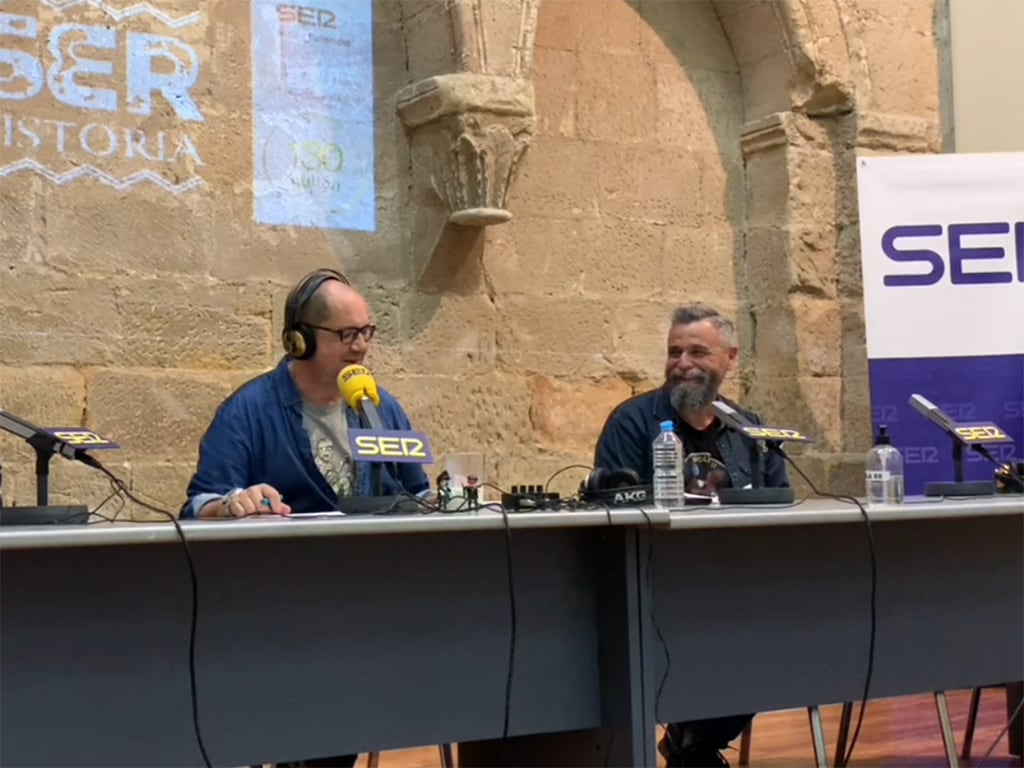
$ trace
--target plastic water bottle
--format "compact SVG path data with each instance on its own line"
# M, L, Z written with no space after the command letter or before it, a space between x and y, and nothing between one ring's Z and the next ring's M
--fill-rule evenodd
M867 501L870 505L889 504L902 504L904 500L904 479L903 458L899 451L892 444L885 425L880 425L875 444L867 454L865 472Z
M660 423L661 431L653 444L653 480L654 502L657 507L670 509L683 507L685 502L683 471L683 448L682 443L674 431L673 421L664 421Z

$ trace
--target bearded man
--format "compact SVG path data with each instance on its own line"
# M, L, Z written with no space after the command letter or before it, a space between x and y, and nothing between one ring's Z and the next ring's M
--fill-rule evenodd
M686 492L710 496L722 487L749 488L753 481L749 439L720 422L710 405L719 398L755 423L762 423L757 415L720 396L719 389L725 377L735 366L738 350L734 324L713 308L703 304L692 304L675 309L668 335L664 385L656 390L633 397L617 406L607 419L596 447L594 465L610 472L621 469L635 470L642 485L653 483L652 446L663 421L671 421L684 447L684 472ZM748 714L668 725L659 746L668 766L728 766L721 753L745 728L754 715ZM764 487L789 487L784 460L775 453L766 453L761 460Z

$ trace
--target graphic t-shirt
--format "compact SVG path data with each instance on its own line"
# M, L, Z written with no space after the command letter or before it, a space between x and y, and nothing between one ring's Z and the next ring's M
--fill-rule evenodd
M315 464L329 485L339 498L352 495L354 483L354 463L348 447L348 427L344 404L324 407L302 402L303 426L310 439L312 452Z
M684 444L684 471L685 491L692 494L713 495L720 488L731 487L731 481L715 441L720 425L717 419L705 430L696 429L684 421L679 420L679 432Z

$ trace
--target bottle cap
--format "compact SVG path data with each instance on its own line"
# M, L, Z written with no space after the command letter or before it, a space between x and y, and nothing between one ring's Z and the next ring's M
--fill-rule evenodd
M668 419L664 421L660 422L661 432L670 432L674 431L674 423Z
M876 440L876 445L891 445L891 439L887 432L887 425L879 425L879 431Z

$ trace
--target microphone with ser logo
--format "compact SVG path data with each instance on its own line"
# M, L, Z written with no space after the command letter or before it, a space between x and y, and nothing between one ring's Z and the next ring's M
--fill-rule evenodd
M380 397L375 379L363 365L349 365L342 369L337 378L340 393L347 404L360 415L368 428L374 430L384 430L379 413Z
M736 409L721 400L715 400L710 405L720 421L746 437L750 442L750 459L752 471L752 482L750 488L719 488L718 495L720 504L792 504L795 497L794 490L790 487L765 487L762 469L762 450L774 452L783 455L781 446L782 442L810 443L811 439L794 429L776 427L754 423Z
M349 446L353 460L371 463L371 483L376 496L382 496L384 487L382 472L386 474L397 489L402 487L398 465L404 463L433 464L433 456L428 438L425 434L406 428L391 428L384 425L379 409L381 398L376 382L366 367L355 364L344 367L337 377L339 391L346 404L359 414L362 427L348 430Z
M912 408L948 435L952 440L954 471L954 481L926 483L924 491L926 496L944 496L955 497L992 495L998 487L1007 487L1011 490L1017 487L1024 488L1024 481L1014 473L1012 464L1003 464L992 455L986 444L1012 443L1012 438L992 422L958 423L948 416L943 410L921 395L916 393L911 395L908 402ZM964 449L966 445L996 466L997 470L995 479L984 481L964 481Z

